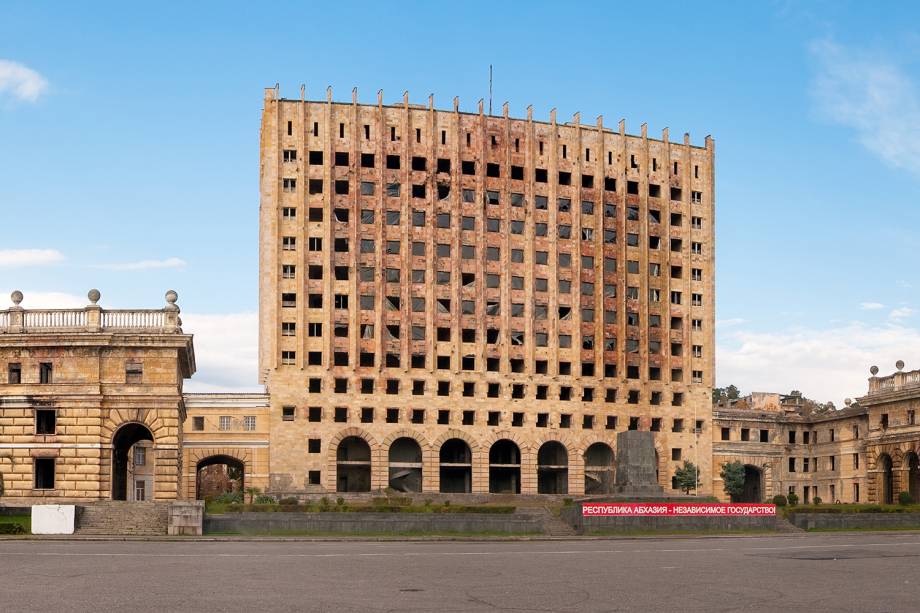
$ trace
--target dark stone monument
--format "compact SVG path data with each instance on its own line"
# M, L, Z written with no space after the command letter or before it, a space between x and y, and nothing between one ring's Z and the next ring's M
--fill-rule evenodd
M621 496L654 497L660 497L664 495L663 489L657 482L657 462L654 444L654 433L634 430L617 433L616 479L613 492Z

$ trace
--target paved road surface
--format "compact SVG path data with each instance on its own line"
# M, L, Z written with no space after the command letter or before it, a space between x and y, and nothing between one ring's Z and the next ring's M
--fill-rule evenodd
M0 611L89 611L383 611L723 611L746 610L819 611L920 611L920 534L868 533L860 535L813 535L775 537L483 543L437 542L420 543L304 542L67 542L0 541Z

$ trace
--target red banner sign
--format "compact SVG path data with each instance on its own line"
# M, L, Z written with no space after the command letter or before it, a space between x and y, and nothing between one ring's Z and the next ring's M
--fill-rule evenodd
M774 516L777 508L772 504L759 504L741 503L737 504L715 503L582 503L582 513L584 517L631 516Z

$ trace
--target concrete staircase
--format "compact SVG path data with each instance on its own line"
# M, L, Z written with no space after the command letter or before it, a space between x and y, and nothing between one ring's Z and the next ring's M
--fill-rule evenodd
M78 506L76 534L85 535L161 536L167 534L169 515L169 503L145 502L102 501Z

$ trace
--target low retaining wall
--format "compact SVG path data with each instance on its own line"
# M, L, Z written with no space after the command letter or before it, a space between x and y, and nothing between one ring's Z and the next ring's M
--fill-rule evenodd
M583 517L580 503L562 508L561 518L572 526L579 534L590 534L594 532L645 532L700 531L779 530L778 522L783 521L775 516L597 516Z
M384 513L362 512L244 512L209 515L204 516L204 534L226 532L248 534L255 534L275 532L303 532L356 534L367 533L396 533L413 532L436 533L487 532L517 534L543 532L542 521L536 518L511 514L457 513Z
M816 529L834 529L891 528L920 529L920 513L797 513L791 512L788 516L789 521L797 527L805 530Z

